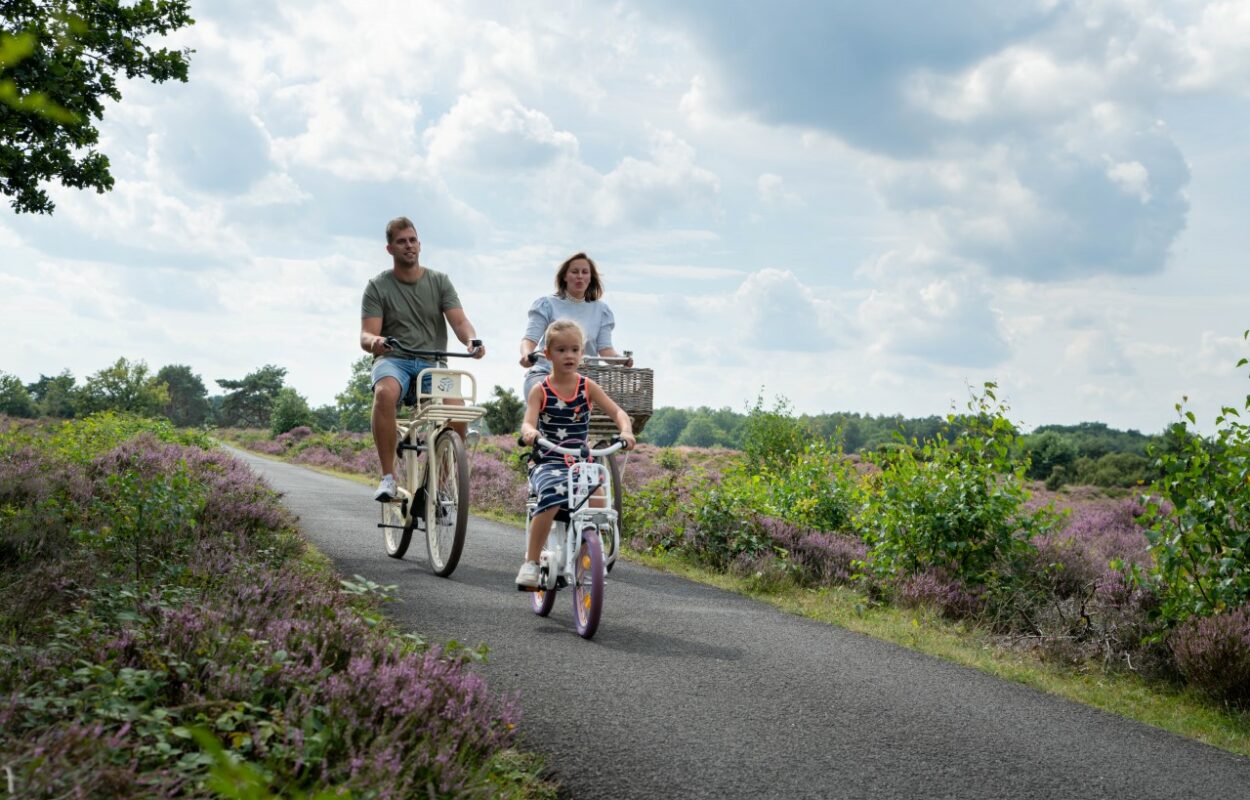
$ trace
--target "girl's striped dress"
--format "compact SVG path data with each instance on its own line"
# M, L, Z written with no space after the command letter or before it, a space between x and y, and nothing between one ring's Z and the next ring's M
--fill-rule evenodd
M570 397L561 397L552 385L550 376L541 383L544 394L537 427L542 437L553 443L570 448L580 447L588 438L592 404L588 396L585 377L579 375L576 392ZM568 465L571 461L571 457L545 451L541 446L535 444L534 453L537 463L530 473L530 491L539 498L534 514L566 503Z

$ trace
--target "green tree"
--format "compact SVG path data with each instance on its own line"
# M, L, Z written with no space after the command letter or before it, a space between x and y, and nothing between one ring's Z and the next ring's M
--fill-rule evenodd
M338 424L341 429L354 432L364 432L370 430L371 413L373 398L371 386L371 371L373 360L371 356L365 355L353 362L351 369L351 375L345 389L335 397L338 411Z
M513 390L496 385L492 388L495 400L482 403L485 413L484 417L487 426L492 434L508 434L516 432L519 428L524 415L526 406Z
M697 447L712 447L722 444L726 437L725 432L717 426L710 416L700 414L691 418L677 439L677 445Z
M691 414L689 410L670 407L663 407L655 410L648 422L643 434L645 440L662 447L666 447L674 445L691 418Z
M65 419L76 417L78 401L78 391L75 378L68 370L63 370L59 375L52 377L41 375L39 380L27 386L27 390L36 404L38 415Z
M150 375L148 365L142 361L131 362L122 357L111 366L103 369L87 378L79 394L81 410L89 413L105 410L129 412L145 416L161 415L169 400L168 388L154 375Z
M207 390L201 378L185 365L166 365L156 375L157 380L166 384L170 399L164 409L165 414L173 424L183 427L199 426L207 421L211 411L207 398Z
M1046 431L1039 434L1032 434L1022 438L1023 449L1030 462L1026 475L1029 479L1040 480L1048 479L1058 467L1065 473L1070 473L1079 454L1075 445L1069 437L1054 431Z
M337 406L326 404L312 409L311 414L312 424L315 429L325 431L329 431L338 429L340 424L339 412Z
M165 35L192 23L188 0L147 0L125 4L115 0L0 0L0 189L17 212L51 213L55 206L40 184L53 179L73 188L92 188L101 193L113 187L108 157L95 149L100 137L95 124L103 118L106 102L121 101L120 79L144 78L158 83L171 79L186 82L190 50L155 49L144 41L151 35Z
M287 369L273 365L266 365L238 380L218 379L217 384L227 392L223 398L218 416L219 423L226 426L250 428L264 428L269 426L271 409L277 394L283 386Z
M313 421L312 413L306 399L291 387L283 387L278 390L274 398L270 415L270 432L275 436L279 435L300 426L311 426Z
M28 418L36 416L37 410L35 405L24 383L15 376L0 371L0 413L11 416Z

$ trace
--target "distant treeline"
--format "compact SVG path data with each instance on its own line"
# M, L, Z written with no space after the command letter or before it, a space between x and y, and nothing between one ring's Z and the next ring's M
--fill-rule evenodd
M368 431L372 401L369 379L370 358L366 356L351 364L345 387L333 403L313 408L295 389L285 384L286 369L268 364L240 378L216 378L220 393L210 394L204 380L187 365L167 365L152 373L144 362L122 359L79 382L68 370L27 383L0 371L0 413L18 417L72 418L107 409L167 418L180 427L208 426L270 429L275 435L303 425L320 430ZM766 412L761 397L750 410L658 408L645 425L641 439L659 446L677 446L742 448L745 423L752 414L780 414L798 419L813 438L838 443L848 453L902 446L910 442L952 437L960 429L938 415L915 418L842 412L795 416L783 400ZM1068 483L1127 487L1151 480L1153 467L1147 448L1161 437L1113 429L1102 423L1088 422L1075 425L1046 425L1018 437L1019 456L1030 458L1029 477L1056 487ZM514 392L495 387L493 400L482 404L489 410L484 423L492 433L510 433L518 429L524 406Z
M1146 449L1153 443L1162 445L1162 437L1131 430L1118 430L1099 422L1085 422L1074 425L1043 425L1026 434L1017 432L1020 455L1030 457L1029 478L1046 481L1052 488L1066 484L1128 487L1151 480L1154 464ZM840 444L847 453L899 446L908 442L950 437L960 429L938 415L910 418L899 415L869 415L847 412L797 416L812 436ZM759 413L759 408L746 412L702 407L697 409L658 408L644 427L643 440L661 446L722 447L741 450L745 423L751 413Z
M222 391L211 396L201 376L185 365L166 365L153 373L145 362L120 358L114 364L88 376L82 383L67 369L54 376L41 375L37 381L24 383L14 375L0 372L0 413L15 417L44 417L69 419L107 410L132 413L149 417L165 417L180 427L208 426L275 429L279 434L299 425L328 429L368 430L371 396L366 372L361 376L362 363L352 365L353 373L344 392L336 397L336 404L313 408L295 389L285 384L286 368L268 364L240 378L219 378L214 381Z

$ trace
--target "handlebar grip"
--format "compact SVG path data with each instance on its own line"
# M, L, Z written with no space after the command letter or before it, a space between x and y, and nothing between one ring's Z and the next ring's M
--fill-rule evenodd
M526 355L526 359L529 364L533 365L537 363L539 357L536 352L532 352Z

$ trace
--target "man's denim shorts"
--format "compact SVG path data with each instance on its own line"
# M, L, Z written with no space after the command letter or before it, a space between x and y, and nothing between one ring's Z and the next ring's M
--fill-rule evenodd
M391 357L387 356L375 360L371 372L371 388L375 388L379 380L385 377L392 377L399 383L401 400L407 393L411 381L421 370L438 366L437 364L421 359ZM431 391L431 376L427 375L423 381L421 390L427 394Z

